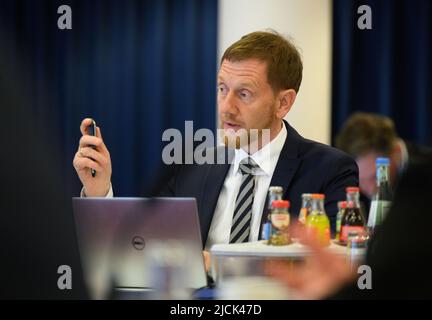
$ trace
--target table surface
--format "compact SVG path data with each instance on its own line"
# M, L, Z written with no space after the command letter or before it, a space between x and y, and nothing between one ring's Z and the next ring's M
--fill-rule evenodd
M311 249L308 247L298 242L294 242L288 245L280 246L271 246L266 244L264 240L262 241L241 243L237 244L219 244L213 245L210 251L213 256L245 256L268 257L301 257L311 255ZM347 255L347 247L338 244L332 240L330 245L324 249L339 255ZM353 250L352 250L351 254L356 255L364 255L366 251L365 247Z

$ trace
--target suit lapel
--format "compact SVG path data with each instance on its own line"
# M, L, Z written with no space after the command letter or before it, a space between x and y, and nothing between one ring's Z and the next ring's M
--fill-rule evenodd
M284 190L284 197L285 199L292 180L301 162L301 158L298 157L298 151L300 142L303 138L298 134L296 130L291 127L286 121L284 121L287 131L287 137L283 146L275 169L271 181L270 186L282 186ZM267 215L267 211L268 195L267 196L262 215L261 226L263 222Z
M230 168L231 162L235 153L230 150L227 153L217 152L217 156L216 163L224 163L222 164L217 164L209 165L204 180L204 184L202 196L200 198L199 208L202 240L204 245L205 245L213 216L219 197L222 188L227 174ZM222 150L225 148L218 148L218 152Z

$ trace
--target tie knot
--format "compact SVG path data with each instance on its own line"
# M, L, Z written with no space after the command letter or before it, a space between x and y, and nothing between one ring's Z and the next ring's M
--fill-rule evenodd
M239 168L243 176L244 175L248 175L248 174L252 175L256 175L259 168L259 167L256 163L252 158L249 157L242 160L239 165Z

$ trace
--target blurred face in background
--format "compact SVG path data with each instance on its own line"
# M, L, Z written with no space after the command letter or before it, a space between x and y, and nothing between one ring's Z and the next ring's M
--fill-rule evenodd
M371 198L377 190L376 177L376 166L375 164L376 158L380 156L375 152L371 152L357 158L356 160L359 170L359 184L361 192L369 198Z
M229 145L239 135L243 135L241 142L248 141L244 135L250 135L250 129L270 129L270 139L273 139L280 131L282 124L281 120L286 114L294 101L295 96L295 92L292 90L281 91L276 94L267 80L267 67L266 63L255 59L246 59L248 60L232 62L225 60L222 63L218 75L217 85L218 89L217 99L220 128L224 129L224 136L231 140ZM282 105L288 102L284 96L287 91L293 91L294 95L289 109ZM243 145L237 145L236 148L245 146ZM228 143L224 138L225 144Z
M393 186L397 178L399 168L401 159L400 154L400 150L396 147L394 151L390 155L386 155L382 154L372 151L356 158L356 160L359 170L359 183L361 192L369 198L372 198L377 191L376 172L376 167L375 162L377 157L386 157L390 158L389 175L390 182Z

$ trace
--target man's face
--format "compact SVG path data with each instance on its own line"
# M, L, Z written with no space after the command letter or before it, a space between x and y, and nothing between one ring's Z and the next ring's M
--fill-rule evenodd
M371 152L357 158L356 160L359 170L359 184L361 192L369 198L371 198L377 190L376 179L376 168L375 161L378 156L375 152Z
M280 120L276 114L276 98L271 86L267 80L267 68L266 63L255 59L250 59L233 63L224 59L218 74L218 111L220 122L220 127L224 129L224 133L226 137L231 137L227 131L241 132L243 128L244 130L256 129L271 129L271 139L274 137L272 132L278 132L278 125L280 129Z

